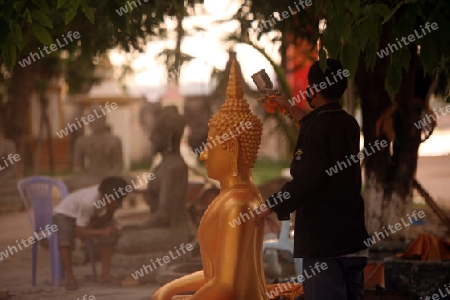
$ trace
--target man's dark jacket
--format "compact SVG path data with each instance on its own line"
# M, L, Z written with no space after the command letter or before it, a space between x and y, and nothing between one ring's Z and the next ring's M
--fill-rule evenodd
M294 257L317 258L335 257L354 253L367 248L363 242L368 238L364 222L364 203L360 194L361 190L361 173L360 162L358 158L360 135L359 125L353 117L342 110L338 102L332 102L316 109L302 119L300 132L298 138L290 171L293 180L284 185L280 192L288 192L291 198L274 199L275 194L266 200L266 204L277 214L279 220L289 220L290 214L296 210L294 249ZM333 167L337 172L329 173ZM337 162L341 162L338 168Z

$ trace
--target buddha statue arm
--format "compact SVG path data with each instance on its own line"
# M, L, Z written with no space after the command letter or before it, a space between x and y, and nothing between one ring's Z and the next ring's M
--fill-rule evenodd
M248 197L253 197L248 195L238 195L243 199L229 199L223 210L220 213L219 224L219 230L213 240L207 241L207 243L217 243L217 253L212 253L212 258L213 270L212 279L207 281L193 296L190 300L211 299L236 299L235 293L239 278L247 271L248 265L248 261L254 260L253 236L256 229L253 219L251 219L236 226L232 226L234 220L239 220L243 221L240 216L246 213L249 214Z
M184 276L169 283L165 285L158 289L152 297L152 300L170 300L174 296L183 292L196 291L198 290L205 284L205 280L203 271L198 271L191 274Z

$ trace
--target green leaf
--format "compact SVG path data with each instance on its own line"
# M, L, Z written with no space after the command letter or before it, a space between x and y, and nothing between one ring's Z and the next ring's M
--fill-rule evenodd
M52 44L53 41L47 29L35 23L32 26L32 32L35 37L38 38L39 41L45 45L49 45Z
M22 46L23 40L22 30L20 26L16 21L12 20L10 24L11 34L12 42L19 48L23 47Z
M86 5L87 6L82 5L81 8L85 15L88 20L93 24L95 23L95 16L94 18L95 9Z
M391 11L387 5L385 4L378 4L374 6L379 15L384 19L387 17L389 17L391 13Z
M389 14L384 17L384 19L381 24L382 25L389 21L401 6L405 5L405 2L407 1L402 1L398 3L395 8L391 10Z
M340 37L345 39L349 37L351 32L351 26L349 18L344 14L340 14L336 16L335 15L334 22L330 25L333 26L336 31Z
M346 1L333 1L333 5L335 10L338 16L339 15L345 15L346 3L347 5ZM328 3L327 5L329 5Z
M0 18L0 45L3 45L6 41L6 40L10 33L10 30L8 25L4 20Z
M3 50L2 57L3 55L3 60L5 64L8 69L12 69L14 64L15 64L17 58L16 49L11 37L9 37L6 41L5 46L4 44Z
M352 12L355 16L359 15L360 11L360 7L361 5L360 0L351 0L351 1L348 7L351 13Z
M119 5L113 1L109 2L107 7L108 9L108 15L114 26L125 32L129 32L129 29L127 25L127 15L120 16L116 13L115 9L120 9Z
M369 11L367 14L367 18L365 21L363 26L364 34L367 34L368 38L377 45L379 44L381 28L380 24L380 20L381 20L377 13L373 10L372 6L371 9L369 7Z
M61 8L64 4L65 4L66 0L57 0L57 9Z
M341 48L341 43L340 39L336 33L331 29L333 28L327 28L323 35L322 39L324 47L326 48L330 57L337 57L338 54Z
M43 11L37 10L33 10L32 13L32 18L37 21L42 25L48 28L53 28L53 25L50 19Z
M319 50L319 63L320 67L324 73L327 68L327 56L325 51L323 47L322 46Z
M438 60L438 51L437 46L435 42L428 39L427 40L427 41L423 43L420 49L420 54L421 60L425 74L431 73L433 69L437 66Z
M47 3L48 0L33 0L32 2L36 4L39 8L41 10L45 13L48 14L50 14L50 9Z
M32 23L32 17L30 12L28 8L26 8L23 15L23 18L29 22L30 23Z
M347 44L345 44L342 49L341 54L341 58L342 64L345 68L349 70L350 74L350 79L352 79L355 75L358 64L360 51L355 47L351 45Z
M13 6L15 10L18 14L21 14L23 9L24 9L25 5L27 1L28 0L22 0L20 1L16 1Z
M78 6L76 6L71 8L66 12L65 17L65 24L67 25L74 19L77 14L78 8Z
M376 62L376 58L377 58L376 54L378 47L372 42L368 42L364 50L366 67L370 70L372 70L374 67Z
M392 57L395 64L398 64L407 71L409 69L410 63L411 55L407 46L405 46L400 49L399 50L392 53L393 57Z
M364 49L366 45L369 38L369 37L367 33L367 28L365 28L366 24L364 23L356 23L352 28L352 30L349 39L358 49Z
M387 71L387 76L385 82L385 87L392 101L393 100L394 100L395 95L399 89L401 84L402 79L402 75L401 66L398 64L390 64Z

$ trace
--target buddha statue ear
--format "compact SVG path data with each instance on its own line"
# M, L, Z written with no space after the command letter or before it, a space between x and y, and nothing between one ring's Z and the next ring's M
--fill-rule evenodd
M227 142L227 147L228 151L232 154L231 165L231 172L233 177L236 177L238 174L238 164L239 148L239 144L237 139L235 138L233 138L228 141Z

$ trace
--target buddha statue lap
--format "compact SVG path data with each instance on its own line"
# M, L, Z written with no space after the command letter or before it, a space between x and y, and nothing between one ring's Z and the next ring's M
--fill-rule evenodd
M206 146L200 157L204 162L209 177L218 180L221 186L221 192L211 203L204 214L198 230L198 239L201 250L203 270L185 276L175 280L163 286L153 295L152 300L168 300L172 299L207 300L268 300L262 260L262 247L264 231L264 227L256 227L253 220L242 219L244 214L251 215L262 204L263 200L252 179L251 169L254 165L261 142L262 128L261 121L250 111L249 106L245 99L240 80L237 62L234 60L231 67L226 100L219 112L212 117L208 125L209 129L207 141L212 147ZM195 291L192 296L180 296L178 294ZM240 226L233 222L240 220ZM242 128L242 124L248 125Z

